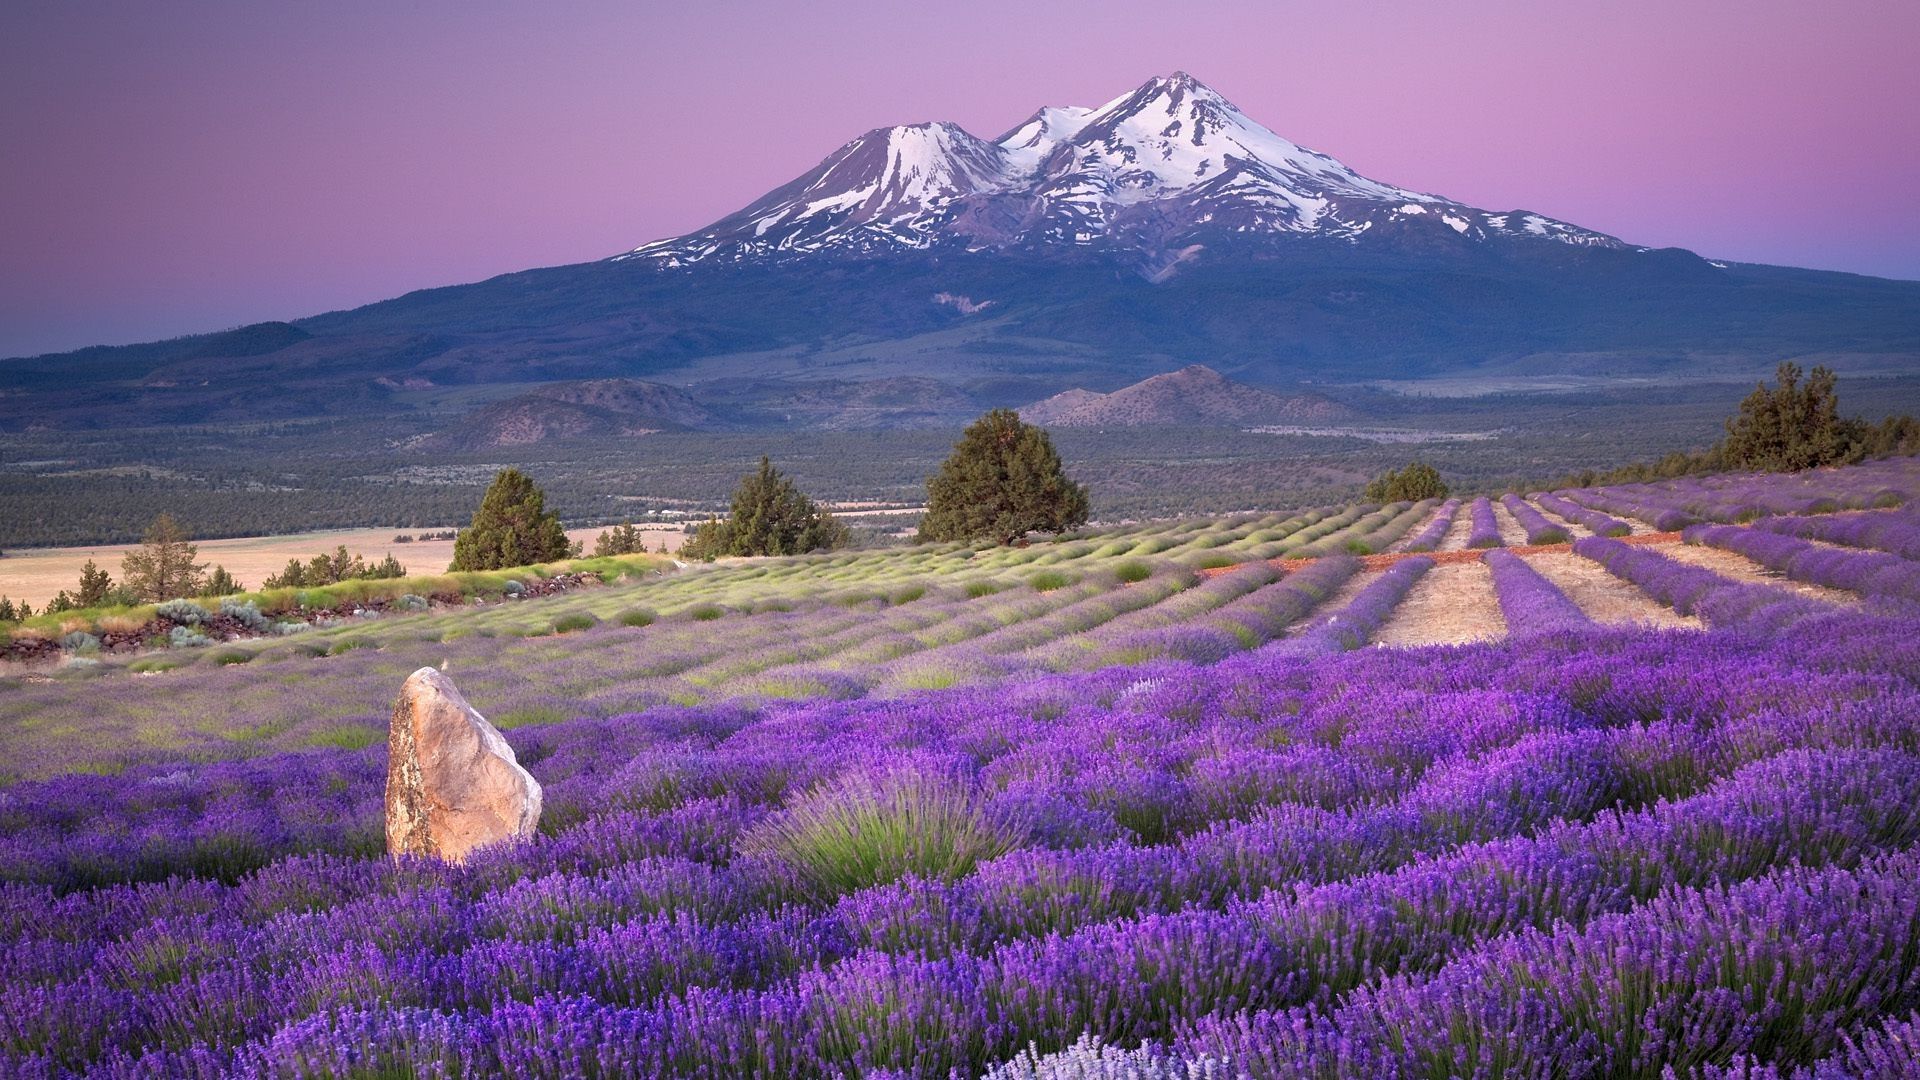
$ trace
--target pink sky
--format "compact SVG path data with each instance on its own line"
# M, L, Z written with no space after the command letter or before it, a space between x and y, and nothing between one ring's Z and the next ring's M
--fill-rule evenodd
M1155 75L1185 68L1281 134L1384 180L1495 209L1525 207L1646 244L1683 246L1714 256L1920 279L1920 3L1906 2L1296 3L835 3L310 3L10 0L0 21L0 355L151 338L304 315L527 267L590 260L706 224L805 170L846 140L874 126L945 118L995 136L1044 104L1098 104Z

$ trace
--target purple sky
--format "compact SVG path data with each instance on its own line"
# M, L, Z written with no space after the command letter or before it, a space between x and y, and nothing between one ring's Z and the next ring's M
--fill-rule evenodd
M849 138L882 124L950 118L982 137L1000 134L1043 104L1098 104L1155 75L1185 68L1281 134L1384 180L1495 209L1525 207L1646 244L1687 246L1707 255L1920 279L1920 3L1909 0L1540 3L1325 2L873 3L518 3L7 0L0 20L0 355L145 339L307 314L533 266L588 260L706 224L805 170Z

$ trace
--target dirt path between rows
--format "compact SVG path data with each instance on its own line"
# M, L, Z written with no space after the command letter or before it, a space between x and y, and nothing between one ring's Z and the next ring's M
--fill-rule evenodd
M1436 551L1441 552L1464 550L1472 530L1471 513L1471 500L1463 500L1456 512L1454 519Z
M1519 548L1527 545L1527 534L1525 529L1503 503L1498 500L1493 500L1491 505L1503 544L1509 548Z
M1734 581L1778 587L1811 598L1842 605L1858 605L1862 599L1852 592L1795 581L1744 556L1717 548L1691 544L1677 544L1660 552L1676 561L1708 569Z
M1704 625L1697 617L1680 615L1655 600L1633 584L1612 574L1597 562L1568 552L1546 552L1530 557L1527 564L1557 587L1590 618L1603 625L1637 625L1664 628L1704 629Z
M1410 646L1493 640L1505 636L1506 628L1489 568L1477 558L1471 561L1451 561L1435 567L1422 576L1372 640L1375 645Z

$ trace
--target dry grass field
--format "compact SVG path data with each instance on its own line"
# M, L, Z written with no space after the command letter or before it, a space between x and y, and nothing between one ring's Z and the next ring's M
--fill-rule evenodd
M198 541L200 559L223 566L248 588L257 588L266 577L280 571L291 558L304 560L344 544L349 551L365 555L370 564L392 553L411 574L433 574L445 571L453 558L452 540L393 543L396 533L420 531L383 528L321 531L275 536ZM60 591L74 589L82 566L91 559L119 579L122 556L137 544L118 544L75 547L14 550L0 558L0 595L41 608ZM672 550L685 538L678 527L643 529L649 551L664 541ZM569 538L583 542L589 554L603 527L569 530Z

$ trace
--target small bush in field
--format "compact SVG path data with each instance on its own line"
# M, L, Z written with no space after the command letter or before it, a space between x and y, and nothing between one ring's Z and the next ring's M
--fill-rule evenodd
M725 613L724 609L716 605L710 604L700 604L689 610L689 616L696 621L712 621L721 618Z
M990 581L976 581L968 583L965 589L965 594L968 599L977 599L997 594L1001 590L998 585Z
M1072 580L1067 574L1057 571L1049 570L1034 574L1029 580L1029 584L1035 591L1046 592L1067 586Z
M95 653L99 651L101 644L100 639L94 635L80 630L76 630L63 635L60 640L61 648L71 653L82 655Z
M641 627L648 626L656 620L657 616L652 610L643 608L635 608L622 611L615 618L620 625L628 627Z
M239 649L225 649L210 655L209 659L213 663L220 666L229 666L248 663L254 658L255 654L250 651Z
M156 618L163 618L178 624L189 625L197 625L204 621L208 613L198 605L186 599L177 599L167 601L156 606L155 611Z
M251 600L242 602L228 598L221 601L219 605L219 614L233 618L249 630L257 633L266 632L272 623L260 610L257 604Z
M552 632L556 634L563 634L588 629L600 622L597 617L587 612L578 612L556 618L552 625Z
M334 643L327 651L327 655L338 655L358 649L372 648L374 643L370 640L365 638L347 638Z
M1219 553L1215 553L1202 556L1193 561L1192 565L1203 570L1224 568L1238 565L1241 560L1235 556Z
M168 636L168 643L171 648L189 648L205 646L211 644L211 639L193 626L174 626Z
M909 603L920 599L926 595L926 589L924 585L915 585L903 589L896 592L889 597L889 604L898 605Z
M1119 564L1114 570L1115 576L1124 583L1136 583L1147 579L1152 573L1151 567L1146 563L1136 560L1129 560Z
M892 882L910 875L936 880L955 880L971 872L975 865L1018 847L1027 837L1025 826L989 808L967 781L947 774L902 770L874 776L854 774L815 791L756 829L746 842L747 849L770 856L791 873L802 892L821 901L865 887Z

